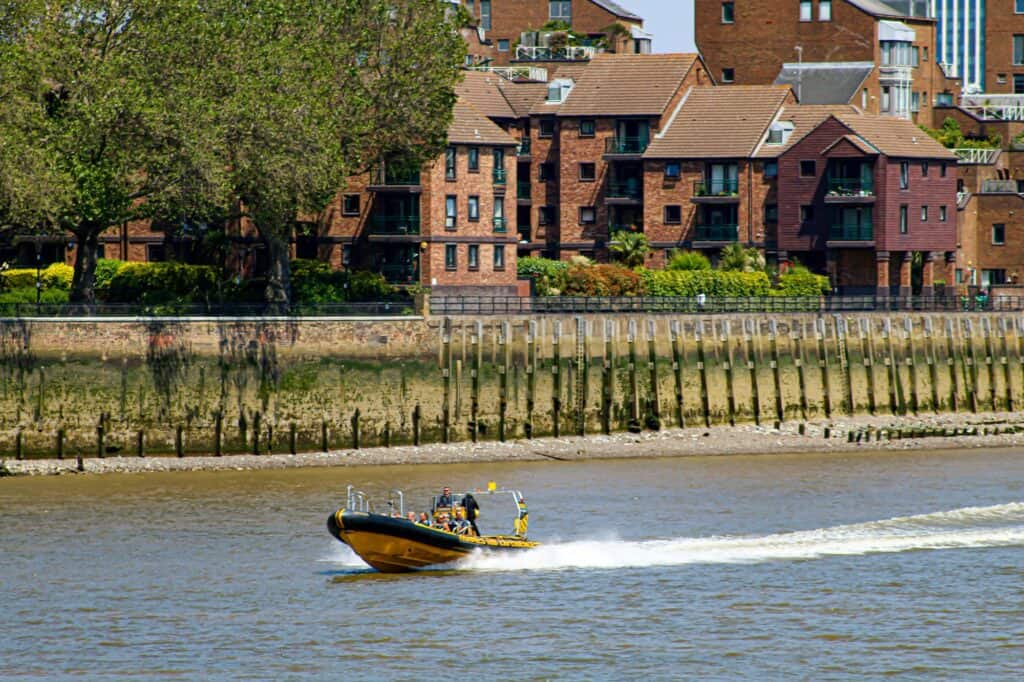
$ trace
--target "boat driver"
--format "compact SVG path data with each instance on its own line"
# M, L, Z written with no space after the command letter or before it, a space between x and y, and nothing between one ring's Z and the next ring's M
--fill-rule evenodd
M442 495L438 499L437 503L437 507L446 507L450 508L453 504L451 492L450 488L446 486L443 489Z

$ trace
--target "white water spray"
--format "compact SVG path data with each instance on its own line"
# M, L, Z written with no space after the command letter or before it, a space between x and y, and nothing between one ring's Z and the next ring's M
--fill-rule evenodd
M547 544L530 551L511 553L478 553L460 563L462 569L502 571L597 568L601 569L719 563L753 563L787 560L804 560L830 556L842 556L943 549L1024 546L1024 502L985 507L975 507L812 530L757 536L688 538L644 541L581 541Z

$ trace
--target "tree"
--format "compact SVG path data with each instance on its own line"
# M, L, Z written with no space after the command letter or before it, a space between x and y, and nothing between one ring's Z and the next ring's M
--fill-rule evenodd
M210 18L199 41L208 51L211 104L206 124L217 133L217 149L225 161L225 200L238 210L243 223L256 230L269 255L266 295L269 304L286 304L289 299L289 242L299 216L313 216L322 211L351 175L364 171L380 160L399 156L416 167L442 152L454 102L454 87L466 47L457 30L463 17L433 0L242 0L209 0Z
M70 233L77 247L71 301L92 303L99 235L110 227L125 221L154 216L169 208L176 214L190 211L189 204L199 195L212 196L203 169L210 148L208 131L195 125L199 106L207 104L186 96L204 67L192 56L190 34L200 22L195 4L182 0L23 0L0 8L0 215L6 228L37 232Z
M628 267L638 267L643 265L646 255L650 250L648 239L642 232L620 231L611 235L611 241L609 245L609 249L616 259Z
M744 247L735 242L728 245L721 250L719 258L719 269L727 271L750 272L762 272L765 268L765 259L758 249Z

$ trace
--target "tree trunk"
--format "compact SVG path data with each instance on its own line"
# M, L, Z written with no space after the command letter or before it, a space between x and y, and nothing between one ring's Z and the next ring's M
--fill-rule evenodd
M86 229L82 231L74 233L77 248L71 289L69 298L71 303L95 304L95 274L98 252L98 241L99 231L90 229Z
M290 299L290 275L289 242L275 235L263 236L268 252L268 267L265 297L268 308L274 310L287 311Z

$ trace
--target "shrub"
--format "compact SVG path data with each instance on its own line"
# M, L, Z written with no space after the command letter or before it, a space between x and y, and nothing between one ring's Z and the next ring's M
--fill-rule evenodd
M791 272L780 276L777 288L771 292L774 296L787 297L816 297L830 293L830 288L828 277L814 274L804 269L803 271Z
M61 263L54 263L38 272L39 281L42 285L43 290L54 289L66 291L70 289L73 273L73 267ZM3 271L0 275L2 279L2 289L7 290L30 288L34 291L36 286L37 272L36 268L21 268Z
M398 290L395 286L387 282L383 275L367 271L356 271L349 273L341 273L347 277L349 300L357 302L364 301L376 301L389 299L394 297Z
M117 272L125 263L124 261L109 259L98 259L95 271L95 288L102 296L107 290L114 276Z
M536 293L541 296L557 296L564 290L569 264L563 261L534 257L525 257L517 260L517 274L519 278L530 278L534 280Z
M643 232L619 231L612 234L609 249L614 256L616 260L628 267L638 267L643 265L647 254L650 250L649 241Z
M4 270L1 274L4 290L11 290L29 287L35 288L37 273L35 269L23 268Z
M74 267L61 263L53 263L42 271L41 275L41 279L44 289L53 289L70 290L74 272Z
M704 254L694 251L677 251L673 252L669 261L666 267L667 270L686 271L707 270L711 270L711 264L708 258Z
M110 280L107 292L107 300L115 303L136 303L149 304L202 302L210 299L212 293L218 290L218 278L213 267L191 265L169 262L158 263L125 263L119 268Z
M573 266L568 269L564 294L575 296L634 296L643 295L645 289L643 281L638 273L628 268L618 265L603 264L590 266Z
M292 302L298 304L311 304L386 300L394 297L398 290L380 274L367 271L344 272L332 270L328 264L321 261L298 259L291 263Z
M702 293L709 297L760 297L769 295L770 282L765 272L750 273L703 270L668 270L662 271L642 270L641 274L648 295L666 297L694 297Z
M35 304L37 293L33 282L32 287L21 287L4 291L0 295L0 306L4 306L4 304ZM58 304L67 303L69 299L69 295L66 290L54 288L54 289L43 289L40 296L40 302L46 304ZM0 309L10 311L10 308L0 308Z

